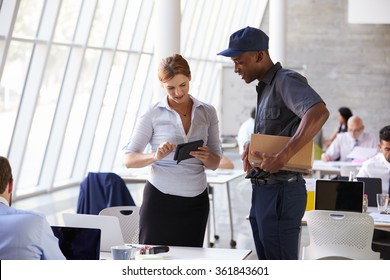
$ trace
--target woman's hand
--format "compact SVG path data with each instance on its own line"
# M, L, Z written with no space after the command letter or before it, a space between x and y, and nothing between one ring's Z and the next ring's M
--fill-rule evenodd
M160 144L155 153L154 156L155 161L160 160L167 156L170 153L175 150L176 146L176 145L169 142L164 142Z
M205 167L210 169L213 170L217 169L219 165L220 161L220 157L217 155L212 154L209 152L209 148L206 146L202 146L204 147L199 147L198 150L190 152L190 155L201 161Z
M205 164L205 163L209 158L210 157L209 148L206 146L201 146L203 147L199 147L197 151L191 151L189 154L194 157L201 161Z

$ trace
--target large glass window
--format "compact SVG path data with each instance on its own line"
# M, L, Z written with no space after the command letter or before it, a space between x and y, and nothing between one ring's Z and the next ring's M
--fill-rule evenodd
M22 98L22 93L31 56L33 45L31 44L18 41L12 41L9 47L9 50L7 54L3 74L1 78L0 95L2 101L0 104L0 115L2 131L0 150L1 154L7 155L11 142L13 130L15 123L21 98Z
M16 186L15 197L46 191L72 183L78 184L89 171L108 171L122 167L122 148L130 138L137 119L152 102L156 73L153 54L155 46L157 20L154 0L61 0L51 2L43 0L4 0L0 13L0 110L1 137L0 154L8 157L12 165ZM217 87L221 64L227 62L216 55L216 51L225 47L231 29L245 21L247 25L259 26L261 19L252 14L258 7L258 0L245 1L235 0L195 1L181 0L182 19L181 24L181 52L190 62L193 78L191 93L203 101L211 103L219 110ZM234 18L226 22L233 14Z

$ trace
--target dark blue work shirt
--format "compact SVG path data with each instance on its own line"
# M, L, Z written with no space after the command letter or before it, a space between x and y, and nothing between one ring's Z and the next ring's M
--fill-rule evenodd
M303 116L313 106L318 103L323 102L322 98L308 85L306 78L294 71L287 69L283 69L279 61L267 72L259 83L256 89L258 93L257 110L255 122L254 132L268 135L293 136L297 129ZM262 170L256 172L252 169L247 178L263 178L267 177L272 178L288 178L295 172L281 171L275 174L271 174Z
M294 71L282 68L281 64L278 62L267 72L256 88L258 92L258 100L254 131L257 133L272 135L293 136L300 123L303 116L311 107L318 103L323 101L319 95L309 86L305 77Z

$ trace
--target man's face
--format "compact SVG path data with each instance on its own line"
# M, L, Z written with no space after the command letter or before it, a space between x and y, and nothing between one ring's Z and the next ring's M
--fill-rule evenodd
M359 123L352 123L352 124L348 126L348 132L353 139L358 139L362 132L363 132L364 128L364 126Z
M390 161L390 141L387 141L381 140L379 146L380 151L382 152L385 158L389 163Z
M243 80L248 84L257 79L259 74L257 70L256 71L257 63L257 55L259 55L255 52L245 52L240 56L236 57L232 57L232 60L234 64L234 72L240 75Z

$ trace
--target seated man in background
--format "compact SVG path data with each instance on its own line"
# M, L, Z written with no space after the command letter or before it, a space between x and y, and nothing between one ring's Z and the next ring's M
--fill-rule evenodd
M377 140L374 135L364 132L364 126L363 122L361 118L357 116L353 116L348 119L348 132L340 133L337 135L335 140L331 144L325 153L323 153L321 157L323 161L338 161L336 160L344 161L348 161L347 155L357 146L368 148L377 148Z
M65 259L58 245L58 240L54 235L52 229L43 215L29 211L20 210L10 207L12 202L12 196L13 184L12 171L9 162L6 158L0 156L0 246L0 260L29 260L52 259L63 260Z
M382 128L379 133L379 145L378 145L380 152L375 156L363 162L362 166L358 172L357 177L365 177L382 178L382 193L389 193L390 181L390 125L389 125Z

